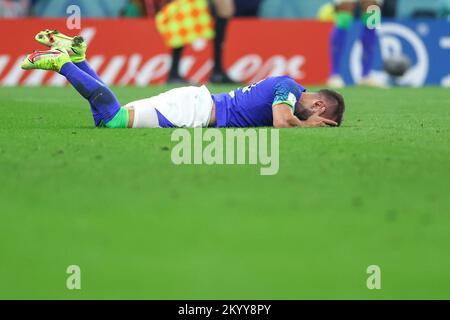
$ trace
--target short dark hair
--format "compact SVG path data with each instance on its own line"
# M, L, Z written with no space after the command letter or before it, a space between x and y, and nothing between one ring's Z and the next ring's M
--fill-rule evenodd
M343 116L345 111L345 102L343 96L337 92L329 89L323 89L318 92L334 105L334 108L331 114L332 118L334 119L329 119L338 123L338 126L340 126L343 120Z

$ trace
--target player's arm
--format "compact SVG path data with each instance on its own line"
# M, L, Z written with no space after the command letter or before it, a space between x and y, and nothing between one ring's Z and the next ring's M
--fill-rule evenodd
M291 106L287 104L277 104L272 107L273 117L273 127L276 128L288 128L299 127L303 124L302 123L298 118L294 116Z
M303 121L299 120L293 113L291 105L280 103L282 104L276 104L272 107L273 117L273 124L274 128L280 128L309 127L318 127L335 126L338 124L331 120L325 118L319 117L325 110L325 108L319 110L311 115L307 120Z
M320 117L324 110L318 110L321 112L319 113L311 115L306 121L302 121L294 115L294 111L301 96L301 92L297 83L291 79L285 79L277 83L274 88L274 99L272 104L273 122L273 126L276 128L312 127L320 127L330 125L336 125L335 121L327 122L327 120Z

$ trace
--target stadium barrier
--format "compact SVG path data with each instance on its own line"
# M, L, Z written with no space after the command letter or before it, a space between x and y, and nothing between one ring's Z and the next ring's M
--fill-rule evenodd
M125 20L117 19L83 19L81 30L67 30L65 19L28 19L12 20L0 20L0 30L4 31L0 45L0 85L5 86L27 85L31 86L48 85L61 86L65 84L65 80L57 74L37 70L31 71L24 71L19 68L24 54L43 47L33 40L34 35L42 29L53 28L69 34L81 34L90 44L88 55L90 62L107 84L145 86L151 84L159 84L164 82L170 66L170 51L164 45L161 37L156 30L154 20L140 19ZM333 25L316 21L302 20L274 20L236 19L231 23L225 49L225 64L230 77L239 82L250 82L259 80L267 76L286 74L307 85L325 83L330 70L329 55L329 34ZM376 65L379 71L374 73L379 77L386 76L381 70L381 56L400 51L407 53L412 59L413 67L401 80L405 84L416 86L428 84L450 86L450 65L449 61L450 47L449 21L430 21L428 22L386 22L379 31L381 45L378 52ZM211 55L212 51L211 43L204 41L198 41L186 49L181 65L181 74L193 82L205 82L212 67ZM361 47L357 40L359 26L355 25L351 32L347 52L348 60L344 64L344 75L348 84L357 80L360 69L359 57L361 53Z
M316 41L315 39L325 39L331 29L331 25L318 23L314 21L262 21L254 19L236 19L230 25L224 60L231 77L238 81L249 81L258 80L272 74L287 74L304 83L319 83L325 81L329 69L327 41ZM81 33L90 44L88 54L89 60L107 84L145 86L145 85L162 83L165 79L170 66L170 50L165 47L161 37L156 30L154 21L145 19L121 20L100 20L83 19ZM0 30L10 30L5 33L0 46L0 84L5 86L26 85L64 85L64 79L58 75L37 70L29 72L22 71L19 67L24 54L43 47L33 41L33 37L41 29L53 28L69 34L77 34L78 30L67 30L64 19L25 19L23 20L0 20ZM212 67L212 47L210 42L198 41L186 49L181 65L181 73L194 82L205 82ZM304 29L306 34L300 36Z

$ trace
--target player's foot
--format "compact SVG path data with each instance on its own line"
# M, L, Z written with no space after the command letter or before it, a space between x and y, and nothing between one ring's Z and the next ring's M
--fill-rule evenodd
M35 37L36 41L50 48L64 48L68 53L73 63L78 63L84 61L86 58L87 45L82 36L78 36L72 37L65 35L60 32L56 30L48 30L48 29L38 33Z
M214 71L210 77L209 81L210 83L221 84L235 84L235 81L234 81L228 77L228 76L225 72L221 71Z
M327 86L337 89L343 88L345 87L345 83L341 76L339 75L331 75L327 82Z
M181 85L185 85L190 84L189 82L180 76L176 75L177 76L171 75L170 74L167 80L167 84Z
M388 88L388 85L382 82L381 81L370 76L362 78L361 79L358 83L359 86L362 86L376 88Z
M59 72L64 64L71 61L71 60L67 52L64 48L56 48L45 51L36 51L29 55L24 59L22 63L21 68L25 70L38 69L55 71Z

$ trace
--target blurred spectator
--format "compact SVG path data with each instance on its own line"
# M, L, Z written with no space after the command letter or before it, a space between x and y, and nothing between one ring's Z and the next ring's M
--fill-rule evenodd
M123 9L122 8L121 15L123 17L143 17L147 15L146 9L146 5L145 0L128 0L128 1Z
M233 82L226 73L223 66L223 50L228 23L231 18L235 16L257 16L258 11L261 0L209 0L210 7L215 20L214 28L215 30L215 36L213 44L213 56L214 64L212 73L209 80L213 83L231 83ZM169 83L177 83L186 81L179 75L179 65L184 47L172 49L172 64L168 80Z
M231 83L233 82L227 75L224 70L223 65L223 48L225 40L228 23L231 18L235 15L236 11L236 1L232 0L212 0L212 9L213 15L215 19L215 27L214 50L213 54L214 56L214 63L213 72L210 78L210 82L217 83Z
M369 8L374 5L382 6L383 0L334 0L336 10L335 19L335 25L331 33L330 42L330 51L332 71L328 81L328 86L334 88L341 88L346 85L342 77L341 66L345 49L348 33L352 26L355 19L355 10L358 3L361 14L359 19L362 23L359 37L362 45L362 60L361 58L362 70L361 78L359 82L360 85L372 87L384 87L384 84L379 82L371 73L373 65L374 59L375 48L378 41L376 29L370 26L370 20L373 14Z
M25 16L29 15L30 11L30 0L0 0L0 17L12 18L15 17Z

